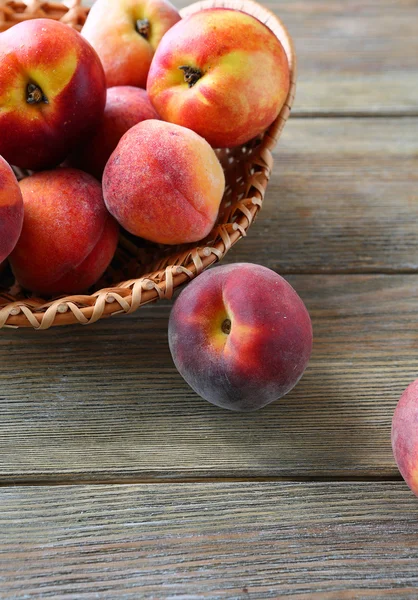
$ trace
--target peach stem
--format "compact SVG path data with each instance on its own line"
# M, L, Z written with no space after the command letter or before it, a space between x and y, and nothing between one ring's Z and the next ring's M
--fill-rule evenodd
M227 318L227 319L224 320L221 327L223 332L228 335L230 334L231 330L231 320Z
M188 84L189 88L193 87L196 83L202 76L202 74L201 70L197 68L184 65L185 66L181 66L178 68L184 72L184 81Z
M146 39L148 39L150 31L150 23L148 19L144 19L140 20L136 20L136 30L140 35Z
M31 83L27 85L27 90L26 100L28 104L38 104L42 102L48 104L48 100L43 93L42 89L35 84Z

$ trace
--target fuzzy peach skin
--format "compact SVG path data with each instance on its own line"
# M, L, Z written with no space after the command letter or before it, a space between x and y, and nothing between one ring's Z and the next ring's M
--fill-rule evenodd
M88 135L95 127L103 114L106 97L106 89L104 71L96 52L77 32L65 24L48 19L35 19L20 23L0 34L0 152L9 163L25 168L36 170L56 166L65 158L75 145Z
M158 120L147 120L133 127L124 135L107 163L103 176L103 192L106 205L109 211L126 230L145 239L164 244L178 244L200 240L209 234L215 223L225 186L225 177L221 166L213 150L205 140L191 130Z
M97 0L91 9L86 22L82 30L82 35L91 43L98 53L103 64L105 70L108 87L130 85L144 88L153 55L161 39L168 29L180 20L180 15L171 3L166 0Z
M266 26L253 17L237 10L217 8L204 10L189 16L175 25L163 38L154 56L148 77L147 90L151 100L157 111L163 119L189 128L200 134L214 147L230 147L243 144L265 130L276 118L286 99L289 89L289 69L286 54L280 42Z
M25 213L22 233L16 246L10 257L10 263L15 276L24 288L46 295L56 295L82 292L96 282L108 266L114 254L118 239L118 225L106 210L102 195L101 185L91 176L78 170L69 168L62 168L52 171L44 171L23 179L20 183L24 204Z
M11 168L5 160L0 155L0 272L2 261L8 256L15 246L21 233L23 221L23 200L17 180Z
M394 456L400 472L407 484L416 496L418 496L418 378L408 386L401 396L393 416L392 425L392 447Z
M312 328L309 314L302 301L293 288L281 277L265 267L248 263L237 263L211 269L201 274L182 291L171 312L169 323L169 344L174 363L180 373L193 390L205 399L218 406L235 411L254 411L287 394L300 379L308 363L312 347Z
M71 164L91 174L97 178L101 179L106 163L123 135L132 127L138 123L148 119L160 119L151 103L145 90L129 86L119 86L107 89L107 98L105 110L103 117L95 132L86 143L76 148L70 160Z

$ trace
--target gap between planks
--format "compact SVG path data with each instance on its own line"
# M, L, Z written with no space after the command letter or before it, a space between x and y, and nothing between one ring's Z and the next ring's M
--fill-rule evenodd
M356 111L338 112L340 111L329 111L325 112L317 111L312 111L300 112L294 109L291 114L290 118L295 119L354 119L394 119L418 118L418 111L405 111L397 113L391 112Z
M54 487L77 486L100 485L150 485L161 484L166 485L170 484L174 485L196 483L200 484L221 483L287 483L349 483L353 482L372 483L397 482L403 481L401 474L391 474L385 475L372 475L358 476L352 475L342 476L293 476L283 477L277 476L231 477L185 477L176 479L164 478L139 477L135 478L124 477L120 478L97 478L93 479L89 478L73 478L52 480L46 479L31 479L23 480L13 479L0 481L0 488L19 487Z

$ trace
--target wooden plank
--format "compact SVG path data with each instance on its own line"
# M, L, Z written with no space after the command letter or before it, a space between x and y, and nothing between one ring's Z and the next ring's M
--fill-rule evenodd
M417 598L418 524L417 501L403 483L342 483L290 484L245 482L217 484L175 484L7 488L0 491L0 522L1 598L15 600L116 598L125 600L137 598L162 598L262 600L287 597L316 599Z
M229 260L247 260L256 255L258 261L282 273L321 272L389 272L418 270L418 119L322 119L302 120L290 119L274 153L275 162L262 211L249 232L247 239L240 242L229 256Z
M333 0L263 0L263 4L269 8L283 20L295 41L299 65L298 83L294 114L301 115L336 114L418 114L418 38L415 27L418 20L418 0L412 0ZM182 7L190 4L188 0L176 0L176 6Z
M184 382L172 364L167 343L167 321L171 304L164 302L145 307L132 316L116 317L89 327L58 328L42 332L27 330L0 332L0 478L2 482L177 479L211 477L397 477L390 445L390 422L396 402L406 385L416 377L418 276L333 275L329 276L293 276L288 278L306 302L313 319L315 343L312 360L302 381L287 397L256 413L236 414L215 407L200 399Z

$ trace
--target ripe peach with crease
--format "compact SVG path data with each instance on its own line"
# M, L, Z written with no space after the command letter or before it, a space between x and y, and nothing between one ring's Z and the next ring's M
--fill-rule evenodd
M220 407L236 411L251 411L256 410L287 394L301 378L310 358L312 346L312 327L308 311L295 291L281 276L262 266L248 263L238 263L209 269L192 281L180 294L171 312L169 324L169 341L172 357L179 372L195 392L210 402Z
M225 177L219 161L214 151L204 139L189 129L158 120L146 120L133 127L124 135L107 163L103 176L103 193L108 210L126 230L133 234L154 242L164 244L181 244L201 240L210 233L216 221L225 186Z

